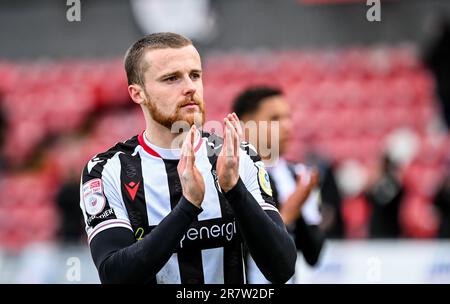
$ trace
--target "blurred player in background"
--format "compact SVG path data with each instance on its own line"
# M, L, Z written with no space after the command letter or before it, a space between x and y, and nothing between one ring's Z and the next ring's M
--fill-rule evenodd
M371 211L369 227L369 237L374 238L396 238L401 236L401 230L399 218L400 208L403 199L405 195L405 189L401 182L400 173L400 165L396 163L386 152L381 159L370 168L369 180L365 186L364 195L371 207Z
M296 250L270 194L270 185L261 186L258 181L261 176L268 179L264 166L257 154L250 150L250 146L239 143L242 131L236 115L228 114L225 119L224 139L198 131L204 122L204 109L201 57L189 39L173 33L156 33L145 37L134 43L125 55L125 67L128 79L128 91L132 100L142 108L146 123L145 131L97 155L87 163L82 173L80 205L84 215L91 252L102 283L245 283L243 244L247 247L265 276L279 283L285 283L295 272Z
M262 123L275 121L279 123L279 136L271 136L272 129L269 123L267 127L267 136L262 136L258 134L256 142L253 142L248 133L245 134L250 143L256 146L259 153L262 146L266 147L274 153L279 153L280 158L273 165L267 167L272 185L273 196L284 222L295 241L297 249L301 251L308 265L316 265L319 259L320 253L324 243L325 237L319 226L322 219L319 209L320 197L318 186L319 180L318 171L302 164L290 163L282 157L288 149L293 131L289 105L280 89L268 87L254 87L243 91L235 100L233 104L233 110L242 120L245 124L252 121L256 122L259 134L262 129ZM251 258L249 258L247 271L250 283L265 283L269 282L261 273ZM276 159L275 155L260 155L266 163L271 159ZM272 138L279 138L279 145L277 151L276 144L271 142ZM296 278L292 277L289 282L294 283Z

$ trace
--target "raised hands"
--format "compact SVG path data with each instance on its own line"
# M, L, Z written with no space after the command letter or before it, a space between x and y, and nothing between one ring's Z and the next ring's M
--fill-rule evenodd
M216 167L220 188L225 192L227 192L235 186L239 179L239 157L240 141L242 137L242 128L237 116L235 113L229 114L224 119L225 126L224 133L224 141L222 149L218 157Z
M177 169L182 187L182 192L184 197L189 201L198 207L200 207L204 197L205 191L205 183L203 177L195 165L194 139L197 132L195 125L193 125L189 131L183 143L181 150L181 154L179 163Z
M305 198L306 201L306 199L314 188L319 184L319 173L317 169L315 168L303 168L300 170L296 170L297 176L297 191L298 191L302 192Z
M299 166L300 169L296 169L297 178L296 187L295 191L291 194L281 206L280 211L281 216L285 224L288 225L296 221L301 213L301 209L307 200L309 196L312 191L319 183L319 173L317 169L313 168L308 169L303 166Z

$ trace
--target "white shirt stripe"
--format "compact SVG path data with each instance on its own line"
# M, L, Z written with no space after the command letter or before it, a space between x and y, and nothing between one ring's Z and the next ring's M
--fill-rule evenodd
M158 284L181 284L181 278L179 270L180 269L178 263L178 257L176 253L174 253L169 259L168 261L158 273L157 272L156 279Z
M159 158L150 155L141 148L140 155L141 155L142 171L143 180L145 181L144 188L145 197L148 219L150 226L158 225L162 219L168 215L171 212L170 195L165 165L163 160Z
M204 275L204 280L205 284L224 284L224 271L223 266L224 250L223 246L218 248L206 249L202 250L202 260Z

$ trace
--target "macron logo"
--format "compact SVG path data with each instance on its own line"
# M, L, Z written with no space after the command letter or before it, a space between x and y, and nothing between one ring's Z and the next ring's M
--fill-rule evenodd
M125 187L133 202L135 198L137 191L139 187L140 182L137 183L131 182L128 184L124 184Z

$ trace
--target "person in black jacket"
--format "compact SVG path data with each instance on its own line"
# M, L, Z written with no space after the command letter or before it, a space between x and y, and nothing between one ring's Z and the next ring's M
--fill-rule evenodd
M319 210L320 196L318 185L319 181L318 170L299 164L290 163L282 157L286 151L291 140L292 127L289 106L282 93L279 89L267 87L254 87L243 91L235 100L233 104L233 110L244 123L245 136L249 143L255 145L257 150L267 167L269 173L274 199L280 211L281 216L295 242L297 249L301 251L306 262L312 266L317 265L325 238L324 233L318 228L322 218ZM247 264L247 275L250 283L267 283L270 282L263 277L249 256ZM271 123L278 122L279 134ZM295 274L288 282L295 283Z
M305 158L308 165L312 165L318 169L320 178L319 185L320 190L321 206L320 210L322 217L322 221L320 225L321 230L324 232L327 239L341 239L345 236L343 216L341 212L342 200L342 195L338 187L335 172L334 163L329 160L317 151L311 149Z
M80 214L78 204L80 199L79 178L74 170L69 170L67 176L57 193L55 199L58 211L61 219L58 234L61 242L66 243L64 244L80 243L84 234L83 219L82 214Z
M398 166L386 153L380 161L379 168L375 170L365 192L365 196L372 208L369 226L369 234L370 238L396 238L401 236L401 232L399 219L399 215L401 203L404 197L404 186L402 185L398 176Z

